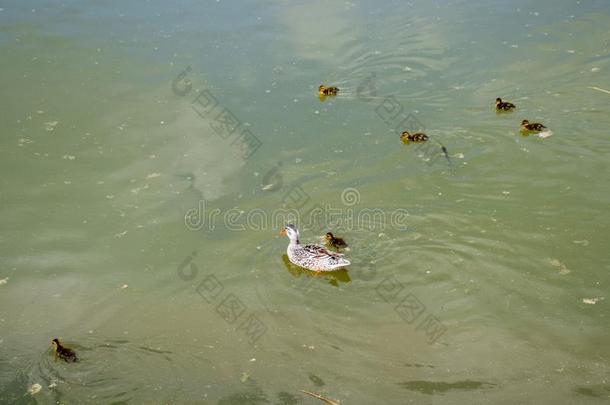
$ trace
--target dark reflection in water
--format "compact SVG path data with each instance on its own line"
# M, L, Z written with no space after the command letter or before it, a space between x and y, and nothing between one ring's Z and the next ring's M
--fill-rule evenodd
M465 380L452 383L444 382L436 382L430 381L416 380L414 381L408 381L399 383L400 386L406 389L419 392L425 394L432 395L438 393L443 394L453 390L475 390L485 388L492 388L497 384L479 381Z
M298 403L300 399L296 396L290 393L282 391L277 393L278 400L277 405L294 405Z
M610 398L610 386L598 384L598 385L577 386L574 389L575 392L581 395L597 398Z
M326 279L330 285L337 287L342 283L348 283L352 281L346 269L340 269L335 271L323 272L317 272L305 269L295 265L290 262L287 255L283 255L283 261L287 271L296 278L304 277L304 282L310 283L314 279Z
M226 396L222 398L218 401L218 405L245 405L264 404L268 403L268 398L262 390L258 389L249 390L240 392Z
M406 368L407 367L424 368L436 368L436 366L432 365L425 364L411 363L405 363Z
M316 387L321 387L325 385L325 382L319 377L312 373L310 373L309 376L309 378Z

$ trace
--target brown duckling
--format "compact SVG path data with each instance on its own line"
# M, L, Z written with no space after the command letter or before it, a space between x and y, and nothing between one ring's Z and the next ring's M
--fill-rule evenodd
M75 352L73 350L66 347L61 344L57 338L52 340L52 344L54 349L55 357L68 362L76 362L78 359Z
M499 111L510 111L517 107L512 103L503 101L500 97L496 98L496 110Z
M521 124L521 130L525 132L531 131L538 132L543 131L543 129L547 128L547 127L540 123L531 123L526 119L524 119Z
M426 134L422 133L414 133L412 134L407 131L405 131L400 135L400 139L405 143L414 142L424 142L428 140L428 136Z
M348 244L342 238L336 237L330 232L327 232L325 236L326 242L328 246L338 249L344 248L348 247Z
M337 87L333 86L325 87L327 86L321 85L319 87L319 95L322 96L335 96L338 94L339 90Z

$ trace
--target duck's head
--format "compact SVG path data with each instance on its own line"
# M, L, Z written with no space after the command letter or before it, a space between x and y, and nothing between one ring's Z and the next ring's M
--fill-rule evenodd
M319 87L319 91L321 92L325 90L325 86L324 85L320 85Z
M329 241L333 240L334 239L334 235L330 232L327 232L325 236L325 239Z
M55 348L56 348L60 346L59 340L56 337L54 340L53 338L51 342L52 344Z
M299 233L297 229L294 225L290 224L288 224L281 230L280 235L285 236L287 236L291 241L292 242L298 242L299 238Z
M498 97L497 99L496 97L496 105L500 104L502 103L502 99Z
M529 121L526 119L524 119L521 124L523 126L529 124Z
M403 131L400 136L400 139L403 140L408 139L408 138L410 135L411 134L407 131Z

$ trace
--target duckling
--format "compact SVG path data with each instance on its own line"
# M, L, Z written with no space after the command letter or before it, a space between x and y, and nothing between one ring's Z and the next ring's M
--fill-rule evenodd
M546 128L548 128L547 127L540 123L531 123L526 119L524 119L521 124L521 130L525 132L532 131L539 132Z
M412 134L407 131L405 131L400 135L400 139L405 143L414 142L423 142L428 140L428 136L426 134L422 133L414 133Z
M327 87L323 85L319 85L319 95L322 96L336 96L340 90L336 87L332 86Z
M336 237L330 232L327 232L325 236L326 242L328 246L338 249L344 248L348 247L348 244L342 238Z
M497 111L510 111L516 107L515 105L509 102L502 101L502 99L498 97L497 99L496 97L496 107Z
M54 349L56 359L57 357L67 362L76 362L78 359L75 352L73 350L63 346L56 337L55 339L52 340L52 344Z

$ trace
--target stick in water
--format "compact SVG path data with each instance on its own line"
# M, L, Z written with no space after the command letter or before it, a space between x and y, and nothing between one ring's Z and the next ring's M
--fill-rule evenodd
M448 152L445 146L439 141L435 138L430 137L437 143L437 144L441 146L441 149L450 166L451 166L451 160L448 154Z
M597 87L591 86L590 86L587 88L595 90L609 94L610 94L610 91Z
M324 397L318 394L317 394L304 390L301 389L300 391L311 396L319 399L331 405L340 405L339 403L332 400Z
M442 146L441 148L444 154L444 155L451 166L451 161L449 157L448 152L445 146Z

